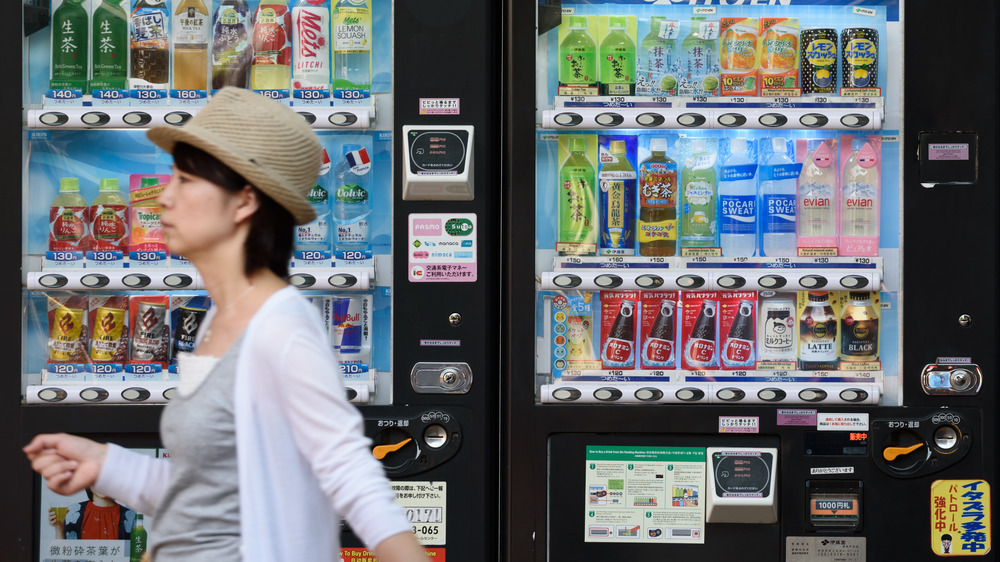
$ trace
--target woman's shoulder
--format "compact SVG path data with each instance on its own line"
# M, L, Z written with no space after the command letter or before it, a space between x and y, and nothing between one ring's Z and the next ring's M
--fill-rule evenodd
M319 328L321 323L318 312L309 300L296 288L290 286L274 293L256 313L248 326L248 335L257 341L280 339L302 331L314 331Z

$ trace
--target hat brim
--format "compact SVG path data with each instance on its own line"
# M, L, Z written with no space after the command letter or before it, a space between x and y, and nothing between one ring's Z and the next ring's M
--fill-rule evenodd
M172 155L175 145L181 141L204 151L228 166L288 211L298 226L315 220L316 215L311 205L303 198L296 196L283 187L287 182L269 172L251 160L240 154L239 147L233 147L215 135L209 130L192 123L181 126L164 125L153 127L147 131L147 137L155 144Z

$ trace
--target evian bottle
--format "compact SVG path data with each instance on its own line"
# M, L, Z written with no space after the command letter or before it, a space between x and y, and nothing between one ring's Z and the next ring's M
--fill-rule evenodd
M330 89L331 77L330 38L330 8L327 0L299 0L292 12L293 28L293 89Z
M877 255L879 231L879 211L880 181L878 163L879 155L872 143L866 137L855 137L852 142L850 156L844 166L842 180L843 195L842 199L841 222L840 254L848 256Z
M799 247L835 247L837 234L836 211L836 190L835 141L829 140L809 141L809 150L798 181L798 205Z

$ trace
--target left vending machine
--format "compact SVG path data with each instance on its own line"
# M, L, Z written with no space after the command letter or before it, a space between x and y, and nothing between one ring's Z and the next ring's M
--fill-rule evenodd
M392 418L400 400L393 383L393 35L393 0L23 0L20 21L7 20L2 40L12 61L3 93L0 133L9 147L0 157L12 176L2 196L9 215L0 225L5 237L1 305L7 327L2 347L9 361L0 414L9 428L1 470L12 500L0 547L4 560L82 560L108 562L135 561L156 529L150 516L88 490L69 497L55 495L30 469L19 449L37 433L66 432L119 444L155 457L169 457L158 434L161 411L178 391L176 353L194 349L194 335L212 304L199 273L187 259L168 251L157 198L172 176L172 158L146 139L146 129L159 125L184 125L224 86L247 88L290 106L313 126L324 149L324 167L308 199L318 215L314 222L296 228L289 282L306 293L325 321L331 346L350 401L368 411L365 417ZM110 512L116 527L95 539L83 525L84 515L95 508Z

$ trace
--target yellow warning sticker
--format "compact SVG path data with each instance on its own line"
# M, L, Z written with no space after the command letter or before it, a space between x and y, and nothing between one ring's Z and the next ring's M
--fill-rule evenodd
M985 480L938 480L931 484L931 547L934 553L941 556L983 556L991 551L990 496L990 486Z

